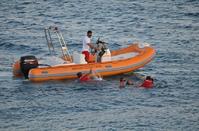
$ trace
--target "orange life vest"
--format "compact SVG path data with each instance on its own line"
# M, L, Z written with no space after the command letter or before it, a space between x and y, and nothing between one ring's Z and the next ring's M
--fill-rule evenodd
M148 88L152 88L153 86L153 81L151 80L144 80L143 85L142 83L141 87Z
M84 75L81 77L80 76L80 80L79 78L80 82L85 82L91 80L88 74Z

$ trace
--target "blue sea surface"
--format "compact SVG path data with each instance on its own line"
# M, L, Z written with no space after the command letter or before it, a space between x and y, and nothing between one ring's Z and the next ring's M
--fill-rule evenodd
M199 131L199 0L193 0L89 0L85 1L81 0L18 0L1 0L0 3L0 130L5 131L11 131L15 130L22 131L50 131L85 131L175 131ZM80 51L82 46L82 38L88 30L93 30L93 42L99 37L108 43L110 50L121 48L133 42L146 42L151 44L155 48L157 52L154 60L141 69L127 75L116 76L104 78L105 82L89 83L78 83L74 80L53 81L38 83L32 83L26 80L12 77L12 65L14 61L25 55L34 55L39 58L45 57L48 52L44 34L44 28L52 25L60 28L71 52L75 51ZM155 87L152 89L144 89L133 86L128 86L122 89L119 88L119 78L122 76L129 78L139 83L139 80L135 78L135 74L143 75L151 75L155 81Z

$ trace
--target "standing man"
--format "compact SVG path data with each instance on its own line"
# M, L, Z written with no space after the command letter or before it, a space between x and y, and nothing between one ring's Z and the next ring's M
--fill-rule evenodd
M89 30L87 33L88 34L84 37L83 42L82 54L85 54L85 59L88 63L89 60L89 58L90 52L89 54L90 49L94 48L95 49L94 45L91 43L92 31Z

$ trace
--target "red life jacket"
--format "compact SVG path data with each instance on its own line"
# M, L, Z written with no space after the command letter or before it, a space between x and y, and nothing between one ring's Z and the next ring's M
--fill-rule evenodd
M84 76L80 77L79 81L80 79L80 82L85 82L91 80L89 76L90 75L85 74L87 75L82 75Z
M141 87L148 88L152 88L153 86L153 81L151 80L144 80L143 85L142 83Z

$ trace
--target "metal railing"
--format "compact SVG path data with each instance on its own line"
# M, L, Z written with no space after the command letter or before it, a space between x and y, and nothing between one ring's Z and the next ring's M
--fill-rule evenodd
M62 54L64 59L69 59L67 60L72 61L70 53L67 47L66 43L60 30L57 29L59 28L52 26L48 27L50 28L45 28L44 30L47 43L49 51L51 55L55 55L55 53L56 55L55 50L52 40L51 32L55 33L59 41L59 42L61 49Z

